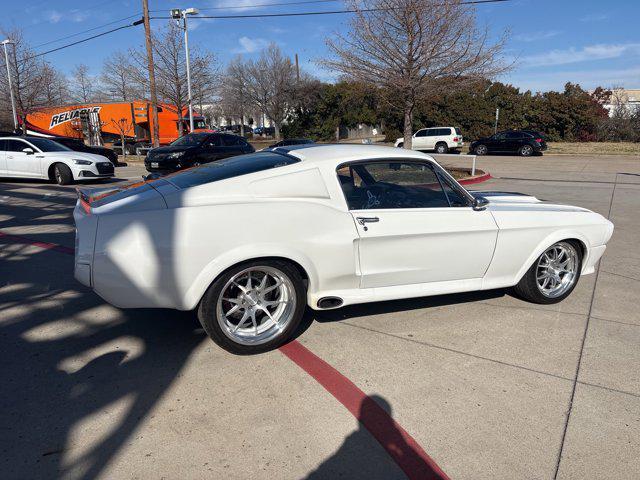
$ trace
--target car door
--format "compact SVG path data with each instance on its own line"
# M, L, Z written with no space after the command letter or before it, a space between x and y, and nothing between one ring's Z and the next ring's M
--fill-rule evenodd
M412 142L412 150L423 150L427 149L427 141L426 137L427 133L427 129L421 129L416 132L413 137Z
M506 133L498 133L491 136L488 142L488 147L489 151L494 152L501 152L505 151L506 145Z
M203 142L201 151L202 161L209 162L214 161L225 157L224 149L221 138L221 135L215 134L211 135Z
M524 135L519 132L507 132L505 135L504 147L503 151L508 152L517 152L523 143Z
M223 135L222 137L223 149L225 157L230 157L244 153L242 146L242 138L236 135Z
M6 176L7 174L6 161L6 140L2 139L0 139L0 176Z
M428 129L426 129L425 144L425 150L431 150L435 149L437 134L438 129L432 128Z
M380 160L342 165L338 173L347 203L358 229L358 251L360 263L362 289L482 278L490 264L496 242L498 228L489 210L475 211L467 193L431 162L411 159Z
M22 140L16 139L8 139L7 143L5 156L7 173L12 176L33 178L42 177L41 164L43 154L33 146ZM25 153L23 150L29 148L33 153Z

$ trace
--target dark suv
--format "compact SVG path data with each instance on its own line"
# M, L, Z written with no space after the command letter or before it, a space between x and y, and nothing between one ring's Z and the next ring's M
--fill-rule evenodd
M167 146L153 149L149 151L145 159L145 166L148 172L169 172L183 169L237 155L255 152L254 148L242 137L230 134L201 132L197 132L183 136Z
M534 154L541 154L547 147L545 140L544 135L538 132L529 130L521 130L519 131L511 130L497 133L489 137L478 139L470 144L470 152L479 155L485 155L489 153L516 153L521 156L530 156Z

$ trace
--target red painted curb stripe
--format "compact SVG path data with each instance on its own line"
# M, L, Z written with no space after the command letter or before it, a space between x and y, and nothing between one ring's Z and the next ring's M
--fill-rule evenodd
M492 178L492 176L488 173L478 177L467 179L462 179L457 182L463 185L467 185L479 183L486 181Z
M295 340L278 349L313 378L342 404L366 428L404 472L410 480L449 480L449 478L413 438L385 410L347 378L329 364ZM73 248L46 242L36 241L23 237L0 232L0 236L16 243L27 244L69 255L75 254Z
M367 429L411 480L424 480L428 479L441 480L449 480L447 476L414 439L379 405L342 374L297 341L293 341L278 349L286 356L300 367L312 377L340 402Z
M9 240L14 243L25 244L35 246L47 250L51 250L66 254L73 255L75 251L74 248L67 247L47 242L38 241L23 237L11 234L3 233L5 232L0 231L0 238L5 238Z

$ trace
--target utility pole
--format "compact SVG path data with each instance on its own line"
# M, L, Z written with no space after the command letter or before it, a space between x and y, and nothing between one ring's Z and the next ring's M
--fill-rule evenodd
M156 89L155 75L153 55L151 35L149 13L148 0L142 0L143 8L143 16L145 33L148 64L151 104L152 128L151 134L152 136L152 145L154 148L159 146L158 104Z
M497 129L499 117L499 108L496 108L495 122L494 127L494 134L497 133Z
M176 9L172 9L170 13L172 18L176 19L179 25L180 20L182 20L182 27L184 31L184 35L186 59L187 90L188 98L189 121L190 127L190 132L193 132L194 126L191 85L190 66L190 60L188 40L188 32L187 15L194 15L198 14L198 10L195 8L188 8L184 10Z
M13 86L12 85L12 79L10 69L9 59L7 49L7 44L13 44L15 49L15 44L9 39L7 39L1 42L4 48L4 53L7 72L8 80L8 87L9 87L13 118L14 126L14 130L17 131L18 127L18 123L15 103Z
M295 57L295 63L296 69L297 81L299 84L300 79L300 75L299 64L298 55L296 52Z

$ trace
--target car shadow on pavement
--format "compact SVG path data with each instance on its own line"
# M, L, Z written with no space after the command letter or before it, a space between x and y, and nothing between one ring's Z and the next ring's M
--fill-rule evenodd
M40 203L43 192L57 187L41 185L37 192L23 190L21 186L4 184L0 194L9 196L0 205L0 229L9 229L8 236L0 236L0 381L3 393L0 397L0 463L2 479L51 478L96 478L103 474L106 467L122 448L136 442L135 433L142 423L150 420L150 412L179 375L194 351L206 338L193 313L162 310L121 310L109 305L73 278L74 255L30 245L39 242L53 242L70 247L74 244L73 229L60 231L58 222L72 224L70 204L61 197L50 203ZM28 242L17 239L11 234L28 236Z

